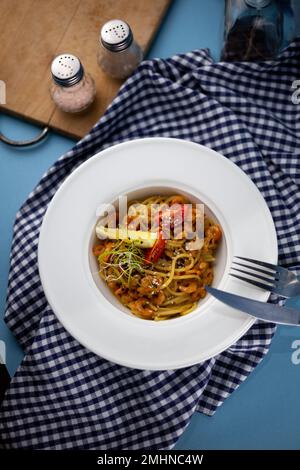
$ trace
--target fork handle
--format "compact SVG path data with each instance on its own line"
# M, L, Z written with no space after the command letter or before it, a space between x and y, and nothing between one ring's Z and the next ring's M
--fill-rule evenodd
M300 296L300 281L298 281L294 283L291 283L285 286L284 291L285 297L290 298Z

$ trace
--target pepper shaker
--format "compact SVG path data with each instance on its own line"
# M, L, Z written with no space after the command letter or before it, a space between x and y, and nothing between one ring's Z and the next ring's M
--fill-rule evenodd
M143 59L143 55L142 50L135 40L134 40L132 31L130 27L125 21L114 19L105 23L101 29L99 38L98 63L104 72L114 78L118 78L123 79L129 76L133 72Z
M51 70L53 82L50 91L53 100L60 109L66 112L73 113L79 112L84 110L93 102L96 92L94 81L90 75L86 73L78 57L74 55L66 53L56 56L51 65Z

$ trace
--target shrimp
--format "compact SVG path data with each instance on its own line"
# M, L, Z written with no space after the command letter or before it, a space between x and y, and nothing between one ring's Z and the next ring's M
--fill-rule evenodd
M141 276L138 274L136 274L132 276L130 282L130 288L132 289L137 288L140 283Z
M204 287L200 287L199 289L191 294L191 299L194 301L196 301L205 297L206 295L206 291Z
M141 298L137 300L132 302L128 304L130 308L131 308L133 312L142 317L148 319L152 319L153 317L154 311L158 309L154 308L156 309L152 308L155 306L150 307L150 302L145 298Z
M137 297L137 296L129 292L122 294L120 298L122 303L125 305L127 305L131 302L135 300Z
M122 286L116 286L118 287L114 290L114 294L118 297L119 297L122 303L126 305L130 303L132 301L137 299L138 298L138 294L134 292L129 291L126 287Z
M105 250L103 251L103 255L105 252L109 252L111 251L115 244L114 242L106 242L105 245ZM111 255L110 253L108 253L108 254L104 256L103 261L104 262L108 262Z
M141 285L138 289L138 290L142 295L153 294L157 292L162 284L163 280L161 278L150 275L148 275L142 278L140 283Z
M200 272L204 272L208 267L208 263L204 261L200 261L198 265L199 267Z
M213 272L210 270L209 270L206 275L204 279L203 278L204 285L211 285L213 280Z
M171 205L176 204L184 204L185 200L183 196L177 195L173 197L172 197L170 201L170 203Z
M212 225L208 227L205 232L205 235L207 238L208 243L214 243L219 242L222 236L222 232L220 226L218 225Z
M160 306L164 301L165 301L166 297L163 291L159 291L159 293L154 297L152 301L154 305Z
M179 290L186 293L192 293L197 291L198 285L196 281L191 281L186 284L188 285L180 286L179 285Z
M109 288L115 293L115 290L118 289L119 286L118 285L115 281L108 281L107 283Z
M102 253L105 249L105 246L100 244L96 244L98 245L94 246L93 251L94 256L98 258Z
M114 292L114 294L118 296L124 294L126 290L123 286L121 286L117 288Z

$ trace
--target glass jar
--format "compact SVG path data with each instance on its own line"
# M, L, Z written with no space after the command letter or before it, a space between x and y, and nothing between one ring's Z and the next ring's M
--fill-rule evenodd
M50 91L53 100L61 110L70 113L76 113L85 110L94 100L96 92L94 81L90 75L85 72L79 58L74 55L65 53L58 56L54 59L51 65L51 70L53 82Z
M98 63L102 70L113 78L123 79L128 77L137 67L143 59L143 51L134 39L130 26L125 22L121 20L109 20L101 29L99 39L99 47L97 57Z
M225 34L226 40L222 56L222 60L242 60L246 61L257 60L267 60L276 56L280 49L282 41L283 17L281 9L275 0L226 0L226 17Z

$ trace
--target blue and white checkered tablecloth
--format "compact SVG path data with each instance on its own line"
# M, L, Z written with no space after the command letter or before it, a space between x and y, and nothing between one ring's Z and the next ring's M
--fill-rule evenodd
M14 229L7 302L6 321L26 351L26 355L7 392L0 411L0 448L65 449L170 449L188 424L194 410L211 415L251 372L267 352L275 329L273 325L257 322L242 339L222 354L204 363L183 369L151 372L131 369L114 364L94 355L72 338L59 322L48 304L39 279L37 263L37 248L40 226L48 205L59 186L76 167L100 150L121 142L142 137L161 136L185 139L203 144L223 154L243 169L255 183L263 195L272 213L278 234L279 260L282 265L297 268L300 264L300 191L299 135L300 125L299 106L292 103L292 82L300 77L300 40L296 40L277 60L263 63L214 63L207 50L198 50L164 60L145 61L122 88L106 113L85 137L50 168L18 212Z

